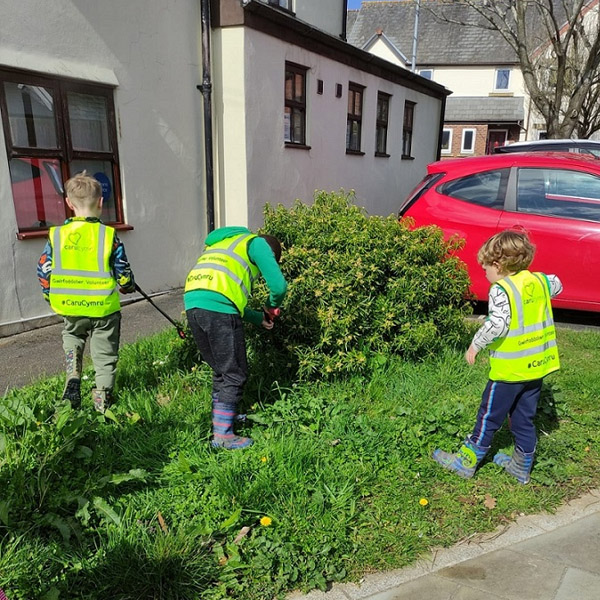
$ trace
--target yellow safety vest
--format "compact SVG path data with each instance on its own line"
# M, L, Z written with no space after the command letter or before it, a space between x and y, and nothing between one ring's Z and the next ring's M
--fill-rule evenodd
M560 368L555 330L548 286L543 274L524 270L514 275L503 278L498 283L506 293L510 301L511 321L507 336L493 343L490 347L490 371L489 378L494 381L519 382L539 379Z
M99 222L73 221L65 225L50 228L49 239L52 249L52 268L49 296L52 309L60 315L69 316L104 317L120 310L120 304L116 281L110 269L110 260L115 232L114 228L106 226Z
M260 270L250 259L248 255L248 246L250 241L257 236L253 234L241 234L227 238L208 247L199 258L195 267L191 270L186 279L185 292L196 290L206 290L220 293L230 300L236 307L242 316L252 290L252 285L258 276Z

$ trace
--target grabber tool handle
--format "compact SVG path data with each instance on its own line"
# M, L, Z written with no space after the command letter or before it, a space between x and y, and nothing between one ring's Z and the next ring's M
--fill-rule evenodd
M186 339L186 335L185 333L174 320L155 304L151 298L141 289L137 283L135 285L135 290L141 294L144 298L176 328L178 334L181 339Z

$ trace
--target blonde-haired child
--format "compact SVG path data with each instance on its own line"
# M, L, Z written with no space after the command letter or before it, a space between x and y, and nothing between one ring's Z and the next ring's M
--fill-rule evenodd
M543 377L560 368L551 304L550 300L563 290L558 276L528 271L536 250L525 233L508 229L495 235L485 242L478 253L478 259L491 285L489 295L489 311L486 321L476 333L465 355L466 361L472 365L479 351L486 347L490 348L490 374L482 399L473 431L456 453L434 450L433 457L440 465L464 478L472 477L477 467L488 451L494 434L500 427L508 415L510 428L515 440L514 453L510 456L499 452L492 460L524 484L529 482L537 440L533 421L541 391Z

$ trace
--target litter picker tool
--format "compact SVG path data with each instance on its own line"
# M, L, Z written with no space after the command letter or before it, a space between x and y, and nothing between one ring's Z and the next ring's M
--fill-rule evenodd
M174 320L155 304L151 298L141 289L137 283L135 285L135 290L141 294L144 298L176 328L178 334L181 339L186 339L186 334L181 328Z

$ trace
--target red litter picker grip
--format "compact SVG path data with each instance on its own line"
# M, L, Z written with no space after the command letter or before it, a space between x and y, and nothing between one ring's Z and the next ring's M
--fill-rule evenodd
M280 316L281 310L278 308L273 308L263 307L263 311L265 320L268 322L273 322L276 318Z

